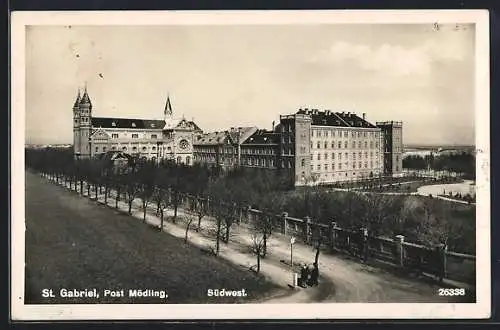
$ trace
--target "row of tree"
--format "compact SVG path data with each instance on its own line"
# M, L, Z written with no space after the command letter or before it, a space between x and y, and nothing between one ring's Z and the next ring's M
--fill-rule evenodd
M316 224L327 224L335 220L340 227L355 230L365 227L371 236L404 234L410 241L431 245L446 240L451 250L473 254L475 243L473 214L472 221L453 221L453 210L440 200L413 197L389 196L351 192L327 192L316 185L299 191L290 191L285 175L270 171L257 171L245 168L223 171L219 168L200 165L186 166L166 161L158 163L130 157L122 168L110 158L74 160L71 150L64 151L50 149L40 150L26 149L26 166L52 176L58 181L63 180L82 194L85 185L89 197L92 189L97 199L98 193L104 194L105 204L113 195L116 208L120 200L125 201L131 214L133 202L140 199L145 220L148 207L153 207L161 220L160 228L163 228L164 210L168 208L173 210L172 222L176 223L178 210L188 198L191 202L188 209L197 217L196 231L200 229L203 218L209 214L217 221L214 233L216 240L214 253L218 254L221 242L228 244L232 226L240 221L246 208L250 206L264 212L252 224L253 249L257 256L259 269L261 257L266 257L268 241L277 227L276 216L286 209L290 216L302 218L309 216L312 222L311 243L317 248L316 260L323 242L323 238ZM191 223L189 220L186 230L186 239Z
M403 168L415 170L426 170L431 169L437 171L447 171L459 173L465 178L470 179L475 179L475 156L470 153L462 152L462 153L433 156L433 154L423 156L417 155L412 155L408 156L403 159Z

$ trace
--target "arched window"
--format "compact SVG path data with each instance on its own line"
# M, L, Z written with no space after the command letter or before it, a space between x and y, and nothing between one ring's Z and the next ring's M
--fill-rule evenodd
M182 159L179 155L177 158L177 163L179 163L180 164L182 160Z
M305 159L302 159L301 162L301 167L304 167L305 165Z
M190 165L191 160L190 156L187 156L186 159L186 164L189 165Z
M144 146L142 149L142 150L144 153L147 149L148 148Z

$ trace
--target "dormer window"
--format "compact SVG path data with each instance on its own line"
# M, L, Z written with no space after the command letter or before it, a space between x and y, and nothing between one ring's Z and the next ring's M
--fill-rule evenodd
M135 128L136 126L135 122L132 122L131 126Z
M113 126L111 127L116 127L116 122L113 121L111 125Z
M151 125L151 128L155 128L155 124L153 122Z

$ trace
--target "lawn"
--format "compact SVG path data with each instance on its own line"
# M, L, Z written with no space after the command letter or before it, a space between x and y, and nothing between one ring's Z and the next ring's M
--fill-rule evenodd
M158 231L131 217L127 216L56 186L31 173L26 173L26 245L25 304L96 303L95 298L42 298L42 289L51 289L57 294L61 288L82 290L96 288L99 293L106 289L119 290L139 289L164 290L168 295L168 299L154 298L100 297L98 303L246 303L281 289L246 269L240 268L226 261L207 254L198 248L184 244L183 240ZM247 297L216 298L207 296L208 289L246 289Z

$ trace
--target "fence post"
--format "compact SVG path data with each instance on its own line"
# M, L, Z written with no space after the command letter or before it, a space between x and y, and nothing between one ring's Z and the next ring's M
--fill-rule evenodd
M282 230L283 235L287 236L287 228L288 226L287 221L288 213L286 212L282 212L281 217L282 217L282 221L283 231Z
M308 216L307 215L304 219L305 239L306 244L309 244L310 242L311 234L310 236L311 226L311 218Z
M438 264L439 267L438 272L439 282L441 283L444 278L446 278L447 272L447 256L446 258L447 250L448 248L446 244L439 244L438 247L438 255L439 259Z
M403 267L404 267L404 253L403 249L404 237L403 235L396 235L394 239L394 241L396 245L396 249L395 262L398 266Z
M334 251L336 246L337 239L337 233L336 231L337 227L337 223L334 221L333 220L330 224L330 243L331 251Z

